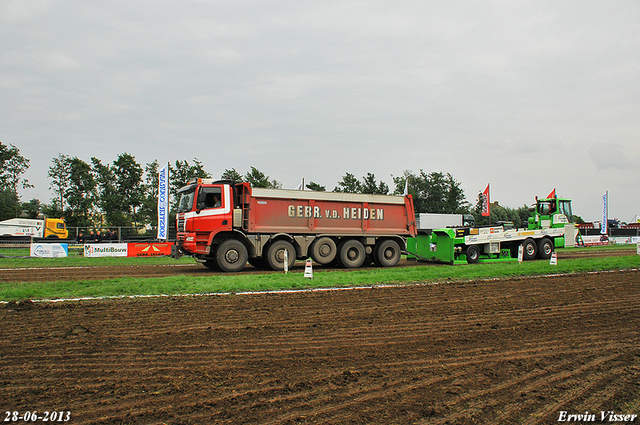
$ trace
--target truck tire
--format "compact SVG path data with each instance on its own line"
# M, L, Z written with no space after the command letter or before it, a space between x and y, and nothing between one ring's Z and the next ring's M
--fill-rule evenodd
M351 239L344 242L340 245L339 254L339 260L342 266L346 268L357 268L361 267L364 262L366 257L366 253L364 247L362 243L355 239Z
M523 243L523 259L527 261L529 260L533 260L536 258L538 249L537 250L537 245L535 240L531 238L527 238Z
M382 267L391 267L395 266L399 263L401 256L401 250L399 245L396 241L392 240L385 240L376 245L374 259L375 263Z
M202 263L204 266L211 270L220 270L218 266L218 264L216 260L208 259Z
M554 245L553 241L549 238L546 237L541 239L538 243L538 255L537 253L538 258L546 260L550 259L552 254L554 250Z
M250 265L257 269L265 269L269 268L265 261L263 257L257 258L249 258L248 261Z
M331 263L335 259L337 252L337 248L336 244L334 240L328 237L321 237L314 241L311 247L311 256L316 263L324 265Z
M284 270L284 254L285 250L287 251L288 261L288 269L291 269L295 261L296 257L295 249L291 243L284 240L280 240L276 241L270 245L267 251L267 261L269 265L273 270L280 271Z
M220 269L226 272L237 272L242 270L245 266L248 260L248 251L243 243L234 239L229 239L220 244L216 251L216 261Z
M474 264L478 262L480 257L481 253L479 246L475 245L471 245L467 247L466 254L466 258L468 263L470 264Z

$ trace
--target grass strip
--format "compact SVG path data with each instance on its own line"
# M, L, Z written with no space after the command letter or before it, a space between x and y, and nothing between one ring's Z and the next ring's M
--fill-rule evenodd
M286 275L282 273L273 273L253 275L228 275L217 273L196 277L184 275L158 278L120 278L99 280L14 283L0 283L0 301L67 299L91 297L109 297L147 295L177 295L287 290L296 289L366 286L386 284L399 284L467 281L500 278L578 273L611 270L640 269L640 255L614 257L561 260L557 265L550 265L547 261L515 262L453 266L426 264L420 266L357 270L314 270L313 279L304 278L302 271L291 272Z

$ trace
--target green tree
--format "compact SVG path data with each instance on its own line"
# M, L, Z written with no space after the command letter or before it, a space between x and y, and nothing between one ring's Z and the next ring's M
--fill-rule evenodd
M252 185L252 187L270 188L277 189L282 188L282 184L274 179L275 180L271 180L269 176L266 175L255 167L251 166L251 170L246 173L244 177L244 180Z
M120 226L137 225L137 212L142 203L142 180L143 170L140 164L136 163L135 157L128 153L124 153L119 155L112 165L103 165L99 159L92 158L93 169L97 179L99 191L99 205L104 215L107 225Z
M230 180L234 182L240 182L244 181L242 176L241 174L237 172L235 168L231 168L233 169L225 169L221 176L221 180Z
M393 177L395 188L394 194L402 194L405 189L405 184L407 184L409 194L412 194L416 213L439 213L458 214L467 213L469 210L469 204L466 199L458 181L449 173L445 174L438 172L425 173L422 169L418 175L405 170L402 177Z
M64 210L66 202L65 201L65 193L69 188L70 183L69 179L71 171L71 160L67 155L59 154L58 157L52 160L53 165L49 166L48 175L52 180L49 187L57 197L53 199L52 206L60 210Z
M28 218L35 219L37 218L40 212L41 208L41 204L40 200L34 198L27 202L23 203L21 208L23 212Z
M66 220L68 225L81 227L93 225L92 219L92 215L95 209L97 183L90 165L81 159L75 157L70 159L69 168L69 185L64 195L69 208L65 215Z
M17 217L19 214L20 200L21 198L18 192L19 188L25 189L35 187L29 183L28 180L22 178L22 175L29 169L30 160L22 156L18 148L13 145L6 146L0 141L0 191L6 191L13 195L8 197L8 194L3 195L5 206L2 210L4 211L13 210L13 214L5 218Z
M333 192L350 193L362 193L362 185L359 180L355 176L355 175L347 172L342 178L342 179L334 189Z
M367 173L367 176L363 177L363 181L360 186L361 193L368 194L374 194L387 195L389 192L389 188L387 184L381 181L377 184L374 174L370 173Z
M144 178L144 182L141 187L142 199L142 203L139 212L140 221L141 220L154 226L157 226L157 211L158 193L159 179L158 174L159 168L158 161L155 160L151 163L147 163L145 167Z
M306 188L311 190L314 191L319 191L324 192L326 191L326 187L312 181L311 183L306 184Z

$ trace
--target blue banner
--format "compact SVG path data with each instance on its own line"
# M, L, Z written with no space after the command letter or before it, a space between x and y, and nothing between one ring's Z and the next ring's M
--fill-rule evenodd
M158 173L159 180L158 189L158 232L157 239L167 240L168 236L167 231L168 227L169 211L169 165L167 164Z

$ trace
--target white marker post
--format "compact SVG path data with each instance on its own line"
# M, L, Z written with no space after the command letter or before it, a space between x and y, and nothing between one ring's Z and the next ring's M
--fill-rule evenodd
M312 261L310 258L306 261L304 276L304 278L308 278L312 279L313 278Z

